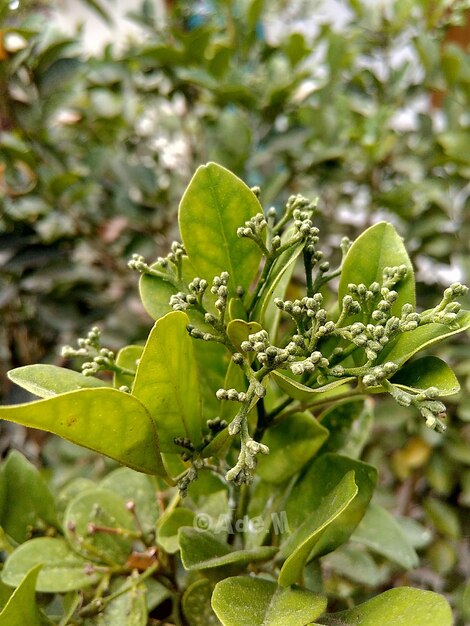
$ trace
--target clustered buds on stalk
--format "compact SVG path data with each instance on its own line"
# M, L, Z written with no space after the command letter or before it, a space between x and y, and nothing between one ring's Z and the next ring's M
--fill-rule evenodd
M191 323L186 327L192 338L223 343L232 353L232 362L241 368L248 382L247 391L219 388L216 393L217 400L238 402L241 406L228 427L229 435L240 435L241 447L237 463L226 475L227 479L239 484L251 481L258 453L268 454L268 447L254 440L248 432L248 413L266 394L265 378L276 369L289 369L293 375L302 377L302 383L317 389L336 379L355 377L361 390L377 387L389 392L399 405L416 407L424 417L428 426L441 430L445 428L439 417L446 409L436 398L439 392L434 387L421 391L405 391L390 381L400 366L391 360L381 363L383 350L392 340L425 324L436 322L454 327L461 305L454 299L467 293L468 289L457 282L445 290L442 301L434 308L419 314L411 303L404 303L397 312L398 291L394 288L409 277L409 268L404 264L384 268L381 277L368 285L351 283L341 301L339 314L333 316L324 305L324 299L319 290L327 282L341 273L341 267L331 271L322 251L317 249L319 230L311 221L317 205L300 195L293 195L288 200L283 214L279 217L275 208L270 208L266 214L258 213L237 229L237 237L251 239L262 251L265 261L254 293L246 293L240 286L236 291L249 315L254 311L276 261L286 250L302 244L307 281L307 296L293 300L274 299L274 305L294 323L287 345L281 347L274 345L266 329L250 335L236 348L228 335L225 320L229 294L227 271L214 277L210 286L207 280L196 276L188 285L182 279L182 260L185 254L184 247L174 241L169 255L150 267L141 256L135 254L128 264L138 271L162 277L178 288L169 303L173 310L194 310L200 313L203 324ZM178 484L183 494L190 484L196 478L199 466L195 459L199 452L182 441L177 444L185 447L184 460L190 460L192 464ZM99 351L91 363L84 364L84 370L92 374L105 362L114 360L113 352ZM203 441L203 446L220 430L228 426L225 422L217 418L206 423L210 432ZM349 238L343 238L340 245L343 261L351 245ZM80 347L80 355L88 356L88 347ZM351 367L349 357L354 354L356 366ZM284 231L289 222L294 228ZM215 297L210 307L210 294ZM89 341L97 341L94 334ZM316 268L315 280L311 273Z

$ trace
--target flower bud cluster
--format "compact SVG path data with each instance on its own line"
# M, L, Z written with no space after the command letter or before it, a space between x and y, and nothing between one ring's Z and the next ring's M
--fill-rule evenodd
M215 306L220 313L224 312L226 308L228 295L228 290L227 285L230 277L228 272L224 271L219 276L215 276L210 290L212 294L216 295L217 299L215 303Z
M315 252L315 245L319 239L318 235L319 233L319 229L313 225L311 218L310 220L311 213L307 211L303 211L299 209L295 209L293 212L294 222L294 226L297 233L299 233L302 238L306 242L305 249L307 252L313 255Z
M223 420L219 417L217 417L213 419L207 420L206 424L210 431L214 434L223 430L229 425L226 421L227 420Z
M241 343L241 349L245 352L253 352L257 353L257 358L260 363L272 369L278 367L287 362L294 361L297 350L297 346L291 342L286 348L279 348L270 344L267 331L263 330L248 336L248 340Z
M190 336L195 339L201 339L205 341L217 341L218 339L216 336L210 333L203 331L191 324L187 324L186 328Z
M256 467L257 461L257 455L260 453L265 455L269 454L269 448L265 445L256 441L249 436L244 443L243 448L237 463L234 467L227 472L226 476L226 480L233 481L236 485L249 484L253 481L253 471Z
M291 214L296 210L304 211L312 213L316 209L317 205L317 200L312 201L299 194L289 196L286 206L286 213Z
M336 328L336 324L332 321L327 320L328 314L326 309L322 308L323 301L323 297L320 293L316 293L313 297L305 297L300 300L288 301L283 301L277 297L274 302L276 306L290 315L295 322L299 331L299 335L294 335L293 342L300 348L302 347L307 348L312 338L321 338L334 332Z
M149 273L151 269L147 263L142 255L134 253L131 258L128 262L128 267L132 270L136 271L140 273Z
M245 222L244 227L239 227L237 230L237 236L241 238L242 237L250 238L256 242L264 244L261 233L266 226L267 222L263 213L258 213L249 220Z
M227 400L241 402L245 402L246 398L246 392L239 392L235 389L231 388L232 389L225 389L221 388L216 391L216 396L218 400Z
M406 277L408 273L408 269L406 265L403 264L399 266L389 267L385 267L383 270L383 274L382 285L387 288L391 288L401 281Z
M398 370L398 366L393 362L387 362L383 364L372 368L368 372L362 379L364 385L367 387L377 386L394 374Z
M91 376L101 371L106 370L114 369L115 365L115 356L114 352L106 348L100 348L98 354L90 361L84 362L81 367L83 375L87 376Z
M86 337L77 339L78 349L72 347L67 345L62 348L61 354L64 358L81 357L88 357L92 360L83 363L81 367L83 376L91 376L103 370L115 370L119 369L115 362L115 355L113 351L107 348L101 346L100 336L101 334L99 328L93 327L88 333Z
M305 373L311 373L316 370L326 369L329 365L329 361L318 351L314 351L310 356L303 360L291 364L290 368L293 374L297 375L301 375Z
M207 281L198 277L196 277L189 283L188 287L190 292L195 295L201 297L204 293L208 286Z

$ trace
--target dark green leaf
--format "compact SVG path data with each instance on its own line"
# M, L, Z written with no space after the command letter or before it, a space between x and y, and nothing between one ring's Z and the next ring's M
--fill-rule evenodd
M44 479L38 470L18 451L13 450L9 454L2 468L2 472L5 491L5 503L0 520L0 524L7 534L20 543L26 540L34 528L47 524L57 526L57 519L53 497Z
M276 554L278 548L267 546L243 550L234 550L227 544L219 539L209 531L196 528L182 527L179 531L179 539L182 563L186 570L202 570L231 565L232 566L243 567L253 562L268 560Z
M426 356L408 363L403 367L391 378L391 382L398 385L404 389L414 389L423 390L432 387L436 387L439 391L439 396L445 396L457 393L460 389L459 383L453 371L445 362L438 358L433 356Z
M286 559L281 569L278 580L281 586L286 587L301 580L303 568L308 561L314 547L330 524L342 514L358 493L358 488L354 480L354 472L350 471L332 490L325 495L320 504L290 536L281 545L280 555Z
M190 585L183 595L182 602L182 607L184 616L189 626L220 626L220 623L211 607L211 599L213 588L210 582L206 579L201 579Z
M257 474L267 482L278 484L283 482L298 472L316 453L328 437L328 430L321 425L308 411L304 413L296 413L285 418L278 424L268 429L262 440L269 448L270 452L269 456L260 456L258 461Z

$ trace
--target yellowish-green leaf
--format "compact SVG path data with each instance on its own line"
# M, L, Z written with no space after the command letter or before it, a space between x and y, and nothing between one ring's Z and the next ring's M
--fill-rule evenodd
M432 387L436 387L439 392L439 396L446 396L456 394L460 389L460 384L452 369L442 360L434 356L427 356L408 363L403 367L392 377L391 382L403 389L408 390L413 389L422 390Z
M116 364L121 367L130 370L134 375L117 372L114 373L113 384L114 387L118 388L122 386L132 387L133 382L138 363L143 351L143 346L137 345L127 345L118 352L116 359Z
M329 398L338 395L336 389L355 380L355 377L347 377L342 379L338 379L317 388L312 388L302 384L293 378L277 371L273 371L271 375L276 384L290 397L301 402L315 401Z
M45 364L35 364L21 367L10 370L7 374L10 380L31 393L41 398L46 398L71 391L88 388L104 387L109 386L103 381L97 378L90 376L85 376L78 372L53 365Z
M221 166L214 163L209 163L198 168L182 198L179 209L179 222L182 239L189 258L199 276L209 281L215 276L226 270L230 275L229 289L233 293L239 284L247 290L257 273L261 258L261 252L254 242L246 238L238 238L236 229L256 214L262 212L261 204L251 190L233 174Z
M398 315L405 303L415 304L415 285L413 268L402 240L392 225L386 222L379 222L366 230L353 244L348 252L343 265L338 294L340 304L343 298L348 293L348 284L353 283L357 284L362 283L368 286L374 282L382 283L382 275L385 267L405 265L408 271L407 276L394 287L399 295L391 310Z
M33 428L44 430L60 436L72 442L100 453L141 472L155 474L166 475L161 459L155 425L145 407L135 397L111 388L99 388L95 389L84 389L25 404L0 407L0 418Z
M25 576L18 587L10 597L7 603L0 614L0 626L41 626L42 622L40 613L36 603L35 592L36 581L42 565L37 565L30 570Z
M453 622L451 609L446 599L437 593L408 587L399 587L387 591L365 602L350 610L344 611L322 618L322 623L331 626L452 626Z
M133 387L132 394L144 405L154 421L158 432L161 450L165 452L181 452L181 448L175 445L174 437L188 437L195 446L201 442L202 424L201 402L197 372L193 348L193 339L188 335L186 327L190 320L184 312L175 311L157 320L149 336L139 363Z
M227 578L217 583L212 598L212 607L224 626L239 626L243 625L258 626L305 626L321 615L326 608L327 601L325 597L307 590L296 587L285 589L281 588L274 582L270 580L245 576Z

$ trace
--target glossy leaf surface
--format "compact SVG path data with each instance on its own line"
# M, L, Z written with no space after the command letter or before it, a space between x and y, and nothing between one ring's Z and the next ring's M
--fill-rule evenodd
M189 319L185 313L177 311L168 314L156 322L149 336L140 360L131 394L145 406L155 423L159 438L161 450L165 452L182 452L174 443L174 437L189 437L195 446L201 442L202 419L201 412L201 401L193 348L193 340L188 334L186 329Z
M306 519L281 545L281 556L286 558L279 575L278 581L281 586L286 587L301 580L303 569L315 545L329 525L344 511L356 496L358 488L354 480L354 472L350 471L344 477L339 484L326 494L319 507L310 514Z
M295 587L284 589L280 587L274 582L264 579L244 576L227 578L216 585L212 598L212 607L224 626L239 626L246 624L252 626L304 626L322 614L326 607L326 598L307 590Z
M101 387L105 387L109 386L103 381L97 378L90 376L85 376L78 372L53 365L45 364L35 364L16 368L8 372L9 379L21 387L33 394L41 398L47 398L59 394L81 389Z
M413 361L405 365L392 377L391 382L405 389L418 389L423 390L432 387L436 387L439 392L439 396L453 395L461 389L458 380L453 371L445 362L438 358L433 356L427 356Z
M342 379L338 379L317 388L312 388L305 385L296 380L292 377L278 371L274 371L271 375L276 384L290 397L301 402L311 402L324 399L335 396L347 389L339 390L338 388L355 380L355 377L347 377Z
M402 240L392 225L386 222L379 222L369 228L356 239L347 254L341 275L338 296L340 304L343 297L349 293L347 288L349 283L362 283L368 286L374 282L382 283L382 276L384 268L405 265L408 270L407 276L393 288L398 292L398 297L391 310L396 314L399 313L404 303L415 304L415 288L413 268Z
M72 442L100 453L134 469L147 473L165 475L159 452L158 440L153 421L143 405L135 397L111 388L84 389L25 404L0 407L0 418L18 423L24 426L41 429L58 435Z
M0 613L0 622L1 626L42 626L42 619L36 602L35 591L36 581L41 567L39 564L27 572L17 588L10 597L6 605Z
M299 479L292 489L286 504L286 511L291 531L297 528L318 509L325 498L343 479L349 472L354 471L354 480L358 487L358 492L356 496L342 513L330 523L316 544L312 555L319 556L332 551L347 540L357 526L364 515L373 493L377 478L377 472L375 468L365 463L343 456L328 453L320 456Z
M179 222L182 239L189 258L199 276L211 282L213 277L227 270L230 275L229 289L233 292L240 285L247 289L256 275L261 258L261 251L250 239L237 237L237 228L262 210L258 200L251 190L233 174L214 162L198 168L189 185L181 201L179 209Z
M285 418L278 424L268 429L262 440L269 448L270 452L268 456L260 456L258 461L257 472L262 479L268 482L278 484L283 482L298 472L316 453L328 437L328 430L321 425L309 412L296 413Z

